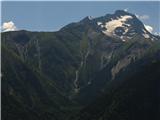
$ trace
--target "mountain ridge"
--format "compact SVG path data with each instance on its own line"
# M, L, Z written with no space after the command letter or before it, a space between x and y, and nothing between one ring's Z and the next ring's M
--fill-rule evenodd
M2 64L3 62L2 70L2 81L6 82L1 84L5 86L2 89L3 93L2 96L8 96L2 99L2 103L9 102L1 107L3 108L16 107L12 101L9 101L10 98L15 98L15 100L20 101L20 106L23 106L24 99L28 99L31 98L31 106L35 107L41 107L35 111L40 111L39 115L42 120L46 118L50 120L71 120L69 119L76 116L75 120L84 115L82 111L87 111L86 115L90 115L85 119L102 119L99 115L99 113L95 114L96 118L88 113L88 106L92 105L91 103L100 101L102 100L96 100L108 94L107 89L113 90L110 85L111 84L115 85L115 89L119 89L121 91L116 85L118 81L123 81L130 86L132 85L127 82L131 77L130 73L141 65L146 65L159 62L159 58L160 42L160 38L151 34L146 31L146 34L149 34L149 39L144 36L144 24L136 18L133 19L130 17L122 17L120 16L133 15L127 12L119 10L112 14L104 15L107 17L91 18L93 19L85 18L78 22L67 25L58 31L54 32L29 32L24 30L18 31L6 32L2 33ZM22 118L23 115L29 114L28 109L23 108L22 111L27 111L27 113L22 113L22 116L17 116L19 111L12 111L8 108L9 115L5 110L4 114L8 117L2 117L9 120L13 119L13 115L17 119ZM118 22L118 30L117 27L117 23L115 29L108 35L107 28L103 28L96 23L100 21L105 23L100 25L109 26L114 22ZM5 91L10 85L11 92L15 90L14 85L22 91L20 91L15 92L16 94L10 94L10 91ZM47 102L43 103L44 99L36 104L34 101L39 101L41 97L52 103L49 106ZM115 92L112 96L119 94L119 96L123 98L127 94ZM115 109L123 109L119 106L124 105L123 101L119 102ZM137 73L133 76L138 79L145 78ZM121 38L121 36L128 37L129 33L135 33L129 38ZM25 106L30 107L29 101L25 102ZM129 118L120 115L120 118L128 120ZM33 79L26 77L29 72ZM130 87L125 86L124 88L125 92ZM121 111L123 115L128 113L125 111ZM28 93L25 97L21 92ZM110 114L111 116L115 114L114 110ZM145 67L141 67L142 71L145 71ZM130 24L130 26L124 26L124 24ZM146 90L142 85L142 88L145 92ZM125 21L129 18L131 18L130 21ZM130 78L125 79L125 75ZM19 81L23 86L19 86ZM145 86L150 86L147 82ZM25 89L25 84L29 87ZM35 110L31 109L31 114ZM106 108L106 109L112 110L112 108ZM148 80L146 77L143 81ZM144 97L140 97L142 101ZM125 32L126 28L129 31ZM27 119L32 119L31 116ZM10 51L12 52L6 52L6 50ZM33 85L29 82L35 83ZM95 104L95 111L97 108ZM105 108L101 107L103 111ZM120 77L123 76L124 80ZM112 91L109 95L111 96ZM16 96L18 93L19 97ZM114 120L115 118L110 117Z

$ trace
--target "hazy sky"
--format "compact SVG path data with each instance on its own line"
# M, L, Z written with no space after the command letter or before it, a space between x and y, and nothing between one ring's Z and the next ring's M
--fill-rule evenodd
M139 2L135 2L137 1L131 2L81 2L49 2L17 2L9 2L5 1L7 2L2 2L2 24L6 27L10 26L19 29L23 29L33 31L55 31L72 22L76 22L81 20L82 19L87 16L92 16L94 17L103 16L108 13L114 13L115 10L122 9L120 10L127 9L129 13L130 12L138 15L141 20L142 20L144 24L149 25L153 27L153 32L157 32L160 33L159 26L160 28L160 2L145 2L147 1ZM9 22L9 26L8 24L3 24L3 23L8 22Z

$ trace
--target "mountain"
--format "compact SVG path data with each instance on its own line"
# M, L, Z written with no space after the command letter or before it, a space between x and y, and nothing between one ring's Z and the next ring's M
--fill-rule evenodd
M159 76L160 68L160 62L155 62L155 61L148 64L142 65L141 62L143 62L147 60L152 60L150 59L146 58L142 60L133 64L132 67L130 65L127 69L130 71L128 75L123 76L123 71L119 76L116 80L116 81L109 84L109 87L106 87L106 93L102 96L98 98L93 102L83 109L71 119L76 120L109 120L132 120L130 119L137 120L159 120L160 118L159 114L160 112L160 106L159 102L160 98L160 93L159 95L160 90L158 86L160 85L160 80L159 82L160 74ZM133 73L130 72L133 71Z
M72 105L72 104L62 93L58 91L54 82L54 81L50 80L47 78L41 73L36 70L31 69L30 67L23 62L21 58L14 53L8 49L6 47L2 46L2 105L3 103L2 108L3 109L2 114L2 118L5 119L11 120L15 119L32 120L32 119L37 120L51 119L55 120L64 119L63 116L65 116L66 112L61 109L61 107L65 107L68 105Z
M154 92L158 92L158 88L160 76L158 75L159 69L160 53L160 37L154 35L147 31L143 23L133 14L118 9L114 14L107 14L104 16L96 18L87 17L78 22L72 23L65 26L56 32L32 32L23 30L19 31L5 32L1 34L2 36L2 119L8 120L13 119L22 119L30 120L34 119L63 120L75 120L79 119L94 120L108 119L112 120L119 119L132 120L137 119L140 114L142 119L147 119L152 118L146 115L155 116L155 120L159 112L150 112L151 110L155 110L156 108L154 103L159 104L158 99L159 99L158 94L153 94ZM143 103L144 98L147 105L143 105L142 108L139 108ZM137 104L131 112L130 109L136 104ZM149 97L145 94L149 93ZM139 110L137 114L135 110Z

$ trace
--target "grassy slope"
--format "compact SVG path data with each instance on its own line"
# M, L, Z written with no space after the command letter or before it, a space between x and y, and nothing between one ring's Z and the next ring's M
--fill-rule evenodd
M30 120L47 119L63 119L67 113L65 115L65 112L61 110L61 107L67 106L65 105L70 105L70 107L72 103L61 94L56 87L54 83L54 81L52 81L44 77L43 74L33 70L28 66L15 54L4 46L2 46L2 110L3 108L2 115L2 119L6 119L10 120L17 119Z

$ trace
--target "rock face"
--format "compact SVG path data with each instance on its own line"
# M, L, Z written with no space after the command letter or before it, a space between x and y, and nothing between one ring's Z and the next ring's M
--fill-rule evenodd
M88 110L87 106L103 96L108 95L112 97L112 90L116 89L120 91L119 81L129 81L132 72L133 73L137 74L135 68L139 68L138 66L144 65L144 66L159 61L160 37L153 35L146 30L142 22L136 18L136 16L130 13L118 9L114 14L108 14L104 16L96 18L87 17L79 22L70 24L64 27L60 31L54 32L40 32L18 31L2 33L2 98L2 103L8 102L2 106L2 109L5 109L3 118L7 120L16 119L23 119L30 120L34 115L34 119L63 120L70 120L81 110ZM108 110L114 113L114 104L123 105L123 100L119 103L113 98L113 102L106 108L101 107L102 110L106 109L106 113L108 114ZM99 116L100 112L94 115L97 115L96 119L104 119ZM20 105L20 109L14 111L12 110ZM120 106L115 105L115 109L119 109ZM113 96L115 96L120 93L114 92ZM129 90L129 87L125 87L125 91ZM114 120L109 115L108 119ZM94 119L91 115L88 119ZM19 111L22 111L21 116L19 115ZM120 96L127 95L122 93ZM30 117L23 118L23 116L28 116ZM96 111L98 109L96 105L95 107ZM128 79L124 77L128 75ZM145 86L149 86L147 82ZM147 89L141 88L144 90L142 93ZM87 111L87 115L91 113ZM127 112L123 113L121 114L128 114Z

